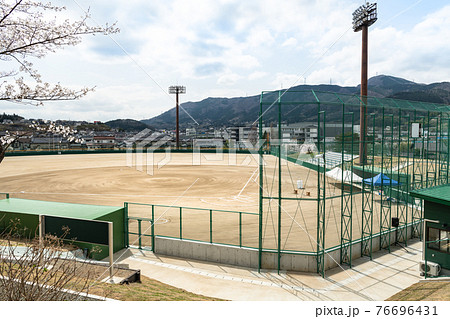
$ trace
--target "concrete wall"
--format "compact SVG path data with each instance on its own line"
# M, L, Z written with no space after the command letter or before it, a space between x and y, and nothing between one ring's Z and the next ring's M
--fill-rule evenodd
M316 272L317 266L317 262L316 255L313 253L309 255L304 254L302 255L299 254L281 253L280 264L280 269L284 270L304 272ZM270 269L274 270L278 269L278 256L277 252L263 252L262 257L262 269Z
M249 268L259 268L258 249L234 247L226 245L216 244L156 236L154 251L157 254L212 262L232 265ZM280 269L288 271L311 272L317 272L317 258L315 253L292 253L282 252L280 260ZM278 269L278 255L277 251L263 251L261 269L267 269L274 270ZM324 266L325 270L335 268L340 261L340 248L329 249L324 256ZM361 257L361 242L354 242L352 248L352 261ZM379 237L374 237L372 242L373 252L378 251L380 241ZM395 233L391 232L391 243L395 243ZM408 238L411 238L411 225L408 228Z
M205 243L187 240L182 240L155 236L155 253L165 255L214 262L252 268L258 268L258 250L254 249L234 247L225 245Z
M258 268L259 264L258 255L258 249L242 248L224 245L199 242L187 240L182 240L156 236L155 241L155 253L158 254L205 261L239 266L249 268ZM286 270L312 272L316 272L316 254L304 255L281 253L281 269ZM271 252L262 252L262 269L278 269L278 264L277 260L278 256L276 251Z

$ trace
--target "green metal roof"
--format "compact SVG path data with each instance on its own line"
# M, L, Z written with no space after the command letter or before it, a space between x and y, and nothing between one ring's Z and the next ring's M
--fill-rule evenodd
M423 189L419 190L411 191L410 194L414 197L420 198L429 201L450 206L450 184L446 184L446 185L437 186L430 188Z
M52 202L33 200L12 198L0 200L0 212L11 213L25 213L33 215L45 215L63 217L67 217L94 220L123 208L123 207L106 206L92 205L76 204L56 202Z

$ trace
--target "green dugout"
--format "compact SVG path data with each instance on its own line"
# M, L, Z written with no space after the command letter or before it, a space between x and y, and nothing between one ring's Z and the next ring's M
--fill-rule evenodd
M442 268L444 273L450 274L450 195L450 184L412 191L410 195L424 200L424 221L426 225L425 230L425 237L426 245L424 245L424 260L439 264Z
M23 235L33 237L39 233L39 216L43 215L51 217L59 217L62 219L54 218L48 218L48 222L52 222L53 228L60 224L64 225L67 223L70 230L66 237L69 240L74 240L74 245L93 251L93 247L98 247L101 251L92 253L91 257L98 260L105 258L109 255L108 250L108 245L98 243L103 241L107 242L108 232L105 233L105 223L96 223L91 221L113 222L113 249L115 253L125 247L124 226L124 208L120 207L78 204L32 200L12 198L0 200L0 230L4 230L10 225L13 220L20 220L19 228Z

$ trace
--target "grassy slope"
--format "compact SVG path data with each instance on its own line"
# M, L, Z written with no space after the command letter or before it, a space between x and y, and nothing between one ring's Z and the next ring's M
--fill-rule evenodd
M210 301L219 300L221 299L212 298L199 295L185 291L146 277L141 275L141 283L134 283L126 285L101 284L90 289L90 293L104 296L106 293L106 297L124 301Z
M394 295L387 299L389 301L450 301L450 281L428 281L426 282L421 282L414 284L406 289Z

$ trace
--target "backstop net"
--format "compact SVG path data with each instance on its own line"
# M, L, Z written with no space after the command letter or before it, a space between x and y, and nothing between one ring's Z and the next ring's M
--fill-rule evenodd
M326 268L324 258L329 252L338 250L340 257L335 262L351 265L353 257L366 256L371 258L374 251L380 249L390 250L394 243L407 244L408 238L421 236L422 202L410 196L409 191L448 183L449 135L449 106L430 103L368 97L313 91L282 90L274 92L262 92L261 97L259 122L260 190L259 250L278 252L278 268L283 254L316 254L317 271L323 275Z

